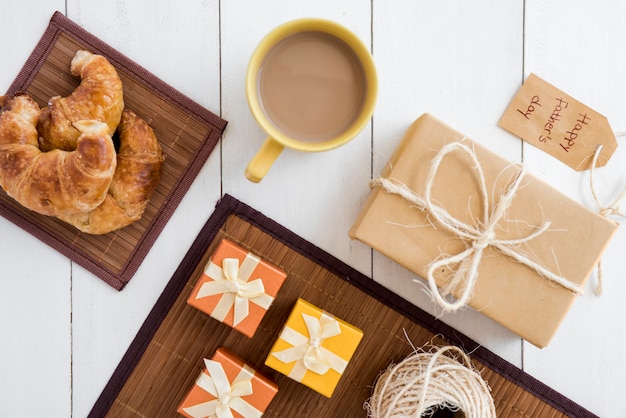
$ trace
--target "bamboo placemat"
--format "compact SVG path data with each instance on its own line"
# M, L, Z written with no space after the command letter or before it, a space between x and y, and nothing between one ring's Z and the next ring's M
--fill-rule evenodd
M52 96L68 96L78 85L81 80L71 75L69 67L72 57L79 48L106 56L116 68L123 83L125 105L145 120L153 128L165 155L161 180L151 199L142 219L123 229L100 236L87 235L56 219L39 215L24 208L0 190L0 214L95 274L120 291L132 277L216 145L226 126L226 121L199 105L61 14L56 12L36 47L6 94L10 95L25 90L44 108Z
M227 195L222 200L198 236L149 315L90 413L90 417L177 417L176 408L199 375L204 357L209 358L218 347L227 347L279 384L279 390L264 417L365 417L364 402L370 396L376 376L392 362L400 361L413 350L406 337L416 346L427 344L456 344L470 354L475 366L490 385L499 417L589 417L593 414L476 343L248 206ZM363 329L364 337L332 397L328 399L265 366L263 362L298 296ZM186 304L186 299L221 238L227 238L284 269L289 275L253 338L249 338Z

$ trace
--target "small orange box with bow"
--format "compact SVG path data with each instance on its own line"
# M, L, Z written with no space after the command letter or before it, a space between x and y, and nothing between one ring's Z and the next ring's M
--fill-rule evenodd
M266 377L260 374L243 360L225 348L218 348L211 359L204 359L204 369L196 380L194 385L181 403L177 411L181 415L190 418L210 417L223 418L233 417L238 418L258 418L262 416L278 391L277 385Z
M284 271L252 254L231 241L223 239L218 246L187 300L188 304L208 314L212 317L230 326L251 338L257 329L287 276Z

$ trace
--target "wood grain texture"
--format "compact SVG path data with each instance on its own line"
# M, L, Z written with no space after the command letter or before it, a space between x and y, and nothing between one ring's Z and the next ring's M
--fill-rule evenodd
M72 339L71 332L71 262L43 243L3 218L0 218L0 327L3 344L0 360L0 402L3 416L19 416L25 413L31 416L45 416L53 407L57 416L71 416L72 402L70 394L71 386ZM64 0L46 2L28 0L9 5L4 2L0 7L0 26L9 33L15 34L14 41L0 46L0 92L4 93L18 73L42 34L53 12L64 7ZM44 394L41 403L33 403L32 393ZM48 371L41 375L42 366ZM27 378L37 375L38 379Z
M279 390L263 416L301 416L304 410L307 417L366 417L364 405L372 393L372 384L382 370L406 357L417 346L456 344L471 353L473 363L491 388L498 416L523 417L536 415L544 417L593 416L590 412L543 385L522 371L386 289L252 208L230 196L225 196L201 231L149 315L88 417L131 417L144 416L175 417L177 408L203 368L202 359L211 357L216 350L223 347L243 358L254 368L277 384ZM273 343L278 337L295 303L300 298L362 330L364 338L356 349L331 398L327 398L264 365ZM248 337L191 306L186 301L222 239L227 239L286 272L287 278L253 336Z
M93 280L93 275L78 266L73 269L73 356L74 360L73 381L74 417L84 417L88 413L148 312L214 207L221 194L220 143L199 173L133 279L137 279L137 286L132 281L121 293L112 292ZM75 20L134 60L152 71L164 81L215 113L220 115L220 26L219 1L160 2L148 5L122 1L104 3L95 8L87 1L73 1L68 4L68 17ZM160 41L152 43L154 36L160 37ZM99 336L93 333L97 328Z
M527 32L531 34L526 41L526 72L533 71L577 99L607 117L614 132L625 131L626 87L622 75L626 70L626 50L620 45L626 34L626 29L619 23L626 10L626 5L603 1L592 4L583 3L576 5L563 1L550 2L530 1L527 5ZM593 288L597 279L597 272L593 274L583 296L577 301L559 329L558 338L546 350L537 350L525 344L525 368L542 380L558 386L570 397L584 400L586 405L601 416L622 416L626 414L626 406L622 400L622 382L626 373L626 364L614 361L616 354L626 342L623 321L625 310L622 298L626 291L626 283L623 279L626 236L623 223L603 256L604 293L599 297L594 295ZM577 173L531 146L525 145L525 161L545 179L589 207L597 209L590 192L588 172ZM596 171L594 178L600 199L606 206L617 196L626 183L624 137L617 137L618 148L606 166ZM623 212L626 202L621 204Z
M378 176L411 123L424 113L429 113L509 160L518 162L521 158L519 141L508 138L496 123L515 90L521 84L523 4L516 2L482 1L472 5L444 2L408 2L401 7L389 7L379 2L374 2L374 53L381 81L381 94L374 120L373 163L373 177ZM471 337L485 342L487 347L500 353L520 365L520 340L509 331L475 311L467 309L459 314L442 314L433 303L425 290L424 282L414 283L414 274L374 252L374 264L373 278L407 297L412 302L465 332ZM363 203L368 192L367 183L361 183L359 202ZM485 19L485 9L491 14L499 19ZM479 31L475 22L481 22Z
M0 2L0 22L7 41L0 44L0 92L6 91L42 34L52 13L57 9L194 100L230 121L222 143L209 159L129 285L118 294L90 273L0 217L0 313L3 334L9 342L0 350L0 372L13 378L0 380L1 416L86 416L152 306L223 193L243 199L297 233L430 312L439 314L408 272L348 238L346 234L368 193L367 181L379 172L410 123L426 110L512 161L524 161L532 172L590 208L594 205L588 190L588 173L576 173L497 127L498 119L519 86L531 70L608 117L615 131L625 131L626 98L623 5L609 0L586 2L581 0L544 2L534 0L501 2L494 0L435 2L425 0L289 1L215 0L90 2L83 0L14 0ZM283 21L305 16L329 17L351 28L372 50L379 73L380 95L372 123L351 144L329 153L309 154L285 151L260 185L250 184L242 171L265 137L249 113L242 84L249 55L264 34ZM620 298L626 291L623 260L626 234L620 229L604 255L605 292L601 298L593 296L591 287L576 301L548 349L538 350L471 309L440 318L602 417L626 416L624 365L614 361L616 349L626 343L622 323L626 310ZM609 165L596 173L602 199L610 200L625 183L624 151L620 146Z

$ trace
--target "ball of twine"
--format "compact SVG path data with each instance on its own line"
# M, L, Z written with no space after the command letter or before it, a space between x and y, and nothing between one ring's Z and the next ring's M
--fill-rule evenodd
M378 377L372 397L366 402L369 418L416 417L431 416L440 408L454 411L462 411L467 418L477 417L481 418L496 417L495 408L488 385L474 368L468 356L456 346L444 346L433 352L417 350L399 363L391 366Z

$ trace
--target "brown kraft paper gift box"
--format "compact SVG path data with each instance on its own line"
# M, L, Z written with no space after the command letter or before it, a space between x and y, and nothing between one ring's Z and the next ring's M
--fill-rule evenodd
M493 237L498 240L516 240L534 234L527 241L512 245L514 250L536 264L582 288L619 224L591 211L526 171L504 215L495 224ZM567 313L577 294L539 274L536 269L515 260L492 246L487 244L478 263L476 281L467 304L500 323L538 347L546 347ZM349 233L351 238L358 239L425 279L432 262L467 251L474 244L438 224L434 217L399 195L388 192L375 185ZM424 114L411 125L380 176L402 183L418 196L424 196L432 162L442 148L451 143L460 142L474 152L484 174L485 188L490 213L520 172L521 166L508 161L469 139L429 114ZM459 221L480 229L484 206L477 169L468 155L461 152L452 152L443 157L431 184L431 201ZM445 287L459 264L439 267L433 276L439 288ZM539 227L549 222L547 229L537 234ZM461 291L456 287L451 293L458 298Z

